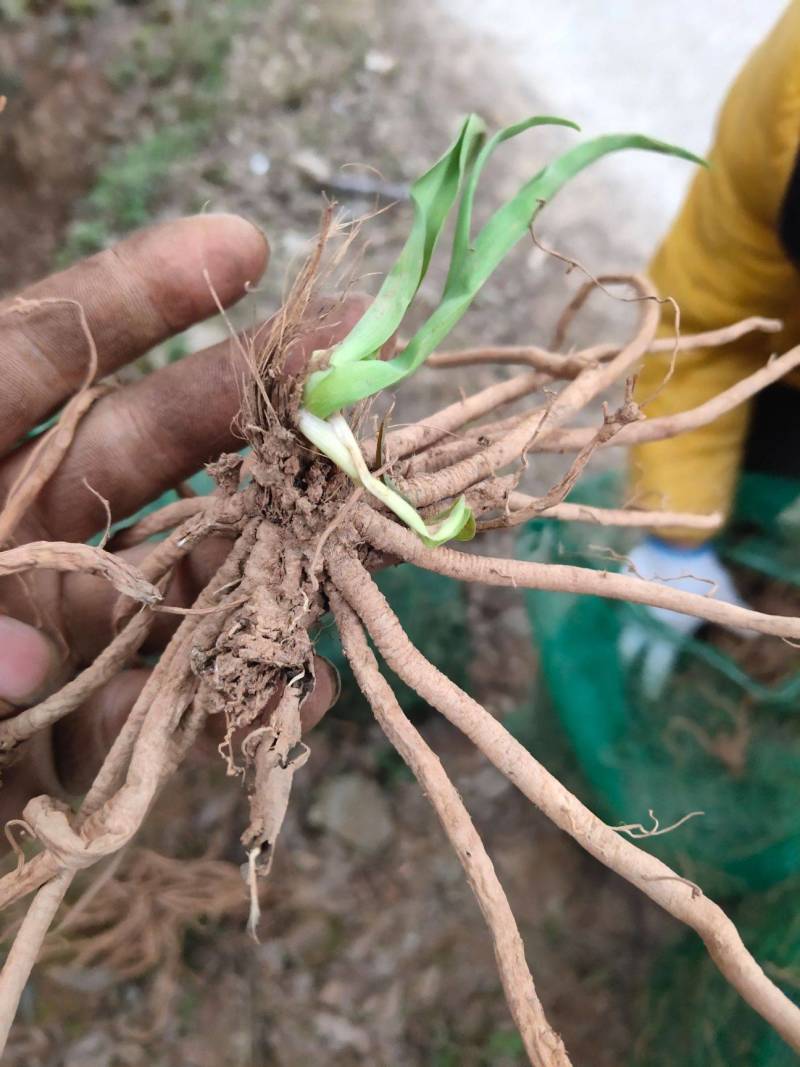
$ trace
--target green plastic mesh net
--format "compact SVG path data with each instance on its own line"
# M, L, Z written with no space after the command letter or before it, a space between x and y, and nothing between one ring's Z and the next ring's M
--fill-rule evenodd
M466 605L463 587L459 582L403 564L375 574L375 579L411 640L435 666L463 688L468 686L468 667L470 656L470 645L466 619ZM336 664L342 678L342 697L330 714L358 720L372 718L371 711L359 690L342 651L336 632L332 626L322 630L316 642L316 651ZM388 668L382 663L382 670L389 681L403 709L413 717L428 706Z
M651 812L665 828L692 812L703 812L665 835L637 841L726 905L750 950L788 995L800 1001L800 665L797 650L775 639L758 637L748 640L709 625L685 645L666 692L657 701L645 698L636 670L623 667L616 649L621 629L632 616L670 637L642 608L595 598L529 591L527 604L540 655L540 689L532 718L537 754L609 823L654 825ZM690 932L660 956L654 968L640 1010L633 1067L790 1067L798 1058L722 978L699 939ZM761 475L743 476L733 519L719 546L747 602L764 611L800 615L800 482ZM519 547L529 558L615 569L638 535L603 527L538 521L525 528ZM593 481L571 499L588 504L619 506L624 492L620 477L609 473Z
M663 954L655 966L640 1017L640 1023L631 1067L796 1067L798 1057L763 1019L748 1007L718 971L698 937L689 933ZM795 1002L800 1000L800 879L792 878L766 893L748 895L731 914L746 944L770 976Z
M685 645L666 692L656 701L645 698L635 670L625 670L616 651L621 628L631 615L673 637L641 608L597 598L529 591L527 603L541 662L541 692L535 710L547 720L536 731L542 758L566 777L609 824L640 824L665 828L694 812L703 812L669 833L638 842L716 897L773 886L800 870L800 675L797 650L773 638L745 639L709 625ZM800 614L800 485L793 481L750 475L743 477L734 520L720 547L747 600L755 607L788 614ZM542 520L529 524L519 540L522 556L616 570L638 534L595 525L561 524ZM619 505L623 491L619 477L610 473L595 480L571 499L590 504ZM568 744L554 743L559 731Z

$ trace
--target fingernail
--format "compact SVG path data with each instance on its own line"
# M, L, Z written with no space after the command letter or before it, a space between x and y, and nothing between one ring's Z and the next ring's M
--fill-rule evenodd
M25 703L43 689L55 665L54 651L50 640L34 627L8 616L0 616L0 698L14 704Z
M316 658L327 665L332 675L334 686L334 694L331 702L331 706L335 705L338 701L342 691L342 681L340 672L333 662L326 657L318 656Z
M261 238L268 254L270 253L271 249L270 243L265 230L256 223L250 218L243 216L246 222L248 222Z
M338 670L331 661L324 657L315 656L315 689L302 704L300 710L301 723L304 734L310 731L324 716L327 712L338 700L342 689L341 677Z
M261 263L255 276L248 280L248 284L253 284L257 282L266 268L271 255L271 248L269 240L265 231L250 218L240 215L234 216L240 223L245 223L249 230L254 231L258 236L262 244L261 255Z

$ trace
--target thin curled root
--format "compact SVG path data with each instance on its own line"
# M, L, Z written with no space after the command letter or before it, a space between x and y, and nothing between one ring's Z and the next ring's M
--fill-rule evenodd
M143 847L116 854L122 862L109 869L109 875L91 885L68 910L46 944L45 959L68 957L76 967L101 966L121 981L139 978L163 964L177 964L185 927L205 918L218 919L230 915L244 915L247 910L247 895L239 871L233 864L214 859L174 860Z

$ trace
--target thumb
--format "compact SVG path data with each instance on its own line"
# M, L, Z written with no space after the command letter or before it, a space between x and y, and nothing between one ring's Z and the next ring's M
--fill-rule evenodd
M0 615L0 718L13 714L15 708L33 703L56 685L61 677L64 668L53 642L39 630L10 616Z

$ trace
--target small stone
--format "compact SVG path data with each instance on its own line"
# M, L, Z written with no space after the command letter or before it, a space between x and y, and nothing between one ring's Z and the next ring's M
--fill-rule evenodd
M269 172L271 165L271 160L266 154L260 151L255 151L249 158L248 165L251 173L257 176L264 176Z
M343 1017L329 1012L319 1012L315 1017L315 1027L321 1038L336 1051L350 1048L363 1055L367 1055L370 1050L370 1041L366 1032Z
M394 70L397 64L397 60L392 56L378 50L370 50L365 54L364 67L368 72L380 75L385 75Z
M384 793L372 779L357 773L341 775L324 783L308 815L309 821L313 826L332 832L353 848L367 854L374 854L386 846L392 838L393 824Z
M331 165L317 153L310 149L303 149L292 155L292 163L308 180L317 185L325 185L330 181L331 173Z
M65 1067L111 1067L114 1056L114 1048L110 1036L100 1031L94 1031L79 1039L67 1049L63 1062Z

